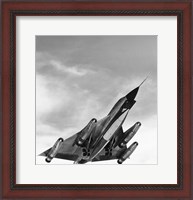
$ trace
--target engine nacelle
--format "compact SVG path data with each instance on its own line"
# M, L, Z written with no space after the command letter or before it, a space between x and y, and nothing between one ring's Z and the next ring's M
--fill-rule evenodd
M64 138L59 138L55 143L49 152L45 160L45 161L49 163L50 161L51 163L51 161L56 155L60 147L64 140L62 139Z
M129 159L129 157L134 151L138 145L138 144L139 143L135 142L129 146L123 154L117 161L118 164L122 164L128 157Z
M79 136L78 136L76 144L79 146L83 146L84 143L90 135L93 129L95 124L97 121L94 117L87 125L86 127L82 129Z
M136 123L124 133L126 136L123 140L119 145L119 147L123 147L124 146L131 140L138 130L140 128L141 124L142 123L138 122Z

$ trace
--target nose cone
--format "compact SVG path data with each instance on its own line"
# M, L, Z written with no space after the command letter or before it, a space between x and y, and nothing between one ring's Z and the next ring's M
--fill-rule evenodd
M126 97L128 101L133 101L135 98L138 92L139 88L138 86L137 88L136 88L127 94Z
M138 87L134 89L126 95L127 100L133 102L131 101L135 100L135 98L138 92L140 86L145 82L148 77L146 77Z

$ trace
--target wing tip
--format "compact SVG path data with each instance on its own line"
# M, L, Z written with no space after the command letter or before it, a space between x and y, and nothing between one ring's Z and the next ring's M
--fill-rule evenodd
M38 154L38 156L45 156L45 152Z
M47 156L49 151L52 149L50 147L49 149L39 154L38 156Z

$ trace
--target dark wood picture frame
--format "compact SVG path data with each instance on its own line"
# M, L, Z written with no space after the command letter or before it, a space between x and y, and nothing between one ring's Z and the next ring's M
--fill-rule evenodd
M73 2L69 3L61 2L22 2L18 1L8 2L4 1L2 4L2 61L2 153L2 172L3 198L49 198L47 197L78 198L132 198L136 197L140 198L182 198L191 199L191 116L191 24L191 9L192 3L189 1L185 2L149 3L131 3L127 2L123 3L117 2L96 3L92 2ZM56 185L49 184L45 185L37 184L16 184L16 23L16 16L42 16L40 15L49 16L59 15L93 16L139 16L177 16L177 41L178 45L177 56L177 81L178 93L177 97L178 103L178 130L177 147L178 157L177 165L178 167L177 172L178 184L167 184L127 185L123 184L101 185L94 184L64 185L60 184Z

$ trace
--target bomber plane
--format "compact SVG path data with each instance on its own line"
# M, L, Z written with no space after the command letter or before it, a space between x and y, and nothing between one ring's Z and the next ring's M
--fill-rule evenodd
M129 111L134 105L136 103L135 98L137 94L140 87L147 78L141 83L141 84L130 92L125 96L119 99L118 101L110 111L107 116L97 121L95 118L91 119L89 123L80 131L67 139L59 138L51 148L40 154L40 156L44 156L46 157L45 161L49 163L53 158L57 158L69 160L74 161L74 164L84 164L88 162L102 161L109 160L117 159L117 164L122 164L134 151L138 145L138 143L134 142L127 148L127 144L137 132L141 125L141 123L137 122L131 127L126 131L124 133L122 126L127 116Z

